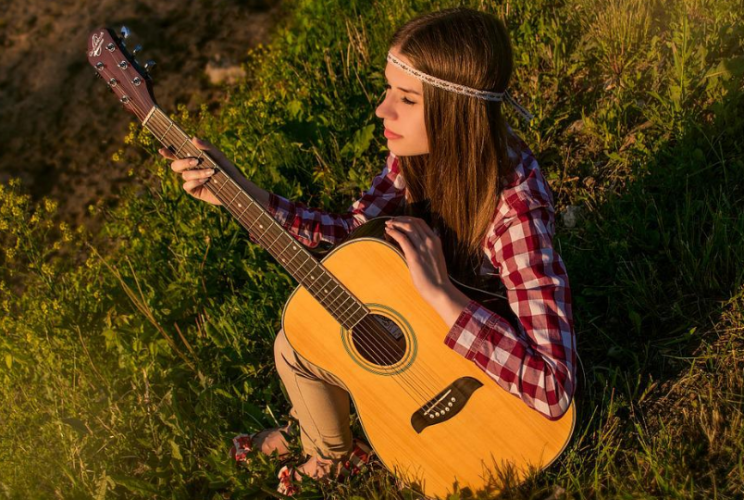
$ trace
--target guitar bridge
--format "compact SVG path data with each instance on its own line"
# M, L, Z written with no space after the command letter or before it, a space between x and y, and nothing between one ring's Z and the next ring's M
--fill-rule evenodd
M411 423L414 429L417 433L421 433L426 427L440 423L448 420L461 411L474 392L483 385L480 381L471 377L464 377L457 380L442 391L433 398L412 415L411 419Z

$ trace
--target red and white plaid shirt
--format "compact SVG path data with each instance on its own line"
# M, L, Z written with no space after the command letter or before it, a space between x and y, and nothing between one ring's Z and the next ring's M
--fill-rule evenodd
M509 157L515 164L514 174L502 180L503 187L493 223L485 239L482 274L499 274L511 308L519 320L518 331L502 317L473 300L466 306L444 339L445 344L480 367L503 388L522 399L527 405L550 419L560 418L569 407L575 389L576 357L570 288L565 265L552 243L555 230L553 197L532 153L524 141L509 128ZM268 212L299 241L307 247L314 248L322 241L335 245L342 242L357 227L377 216L394 216L405 200L405 182L394 154L390 153L381 174L375 177L370 188L342 214L331 214L270 193Z

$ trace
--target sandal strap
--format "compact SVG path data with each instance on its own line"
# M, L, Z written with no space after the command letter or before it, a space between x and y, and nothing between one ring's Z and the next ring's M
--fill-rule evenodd
M238 435L233 438L233 446L230 451L230 455L238 462L246 462L248 453L252 450L252 441L257 432L252 434L242 434Z
M294 495L299 492L299 488L293 483L293 478L295 470L294 468L287 465L284 465L279 471L278 475L279 483L277 488L277 492L286 495L290 496Z
M345 476L353 476L359 473L362 466L368 464L374 455L374 450L366 443L360 439L355 438L353 448L347 461L343 465L340 475Z
M234 458L238 462L247 462L247 456L253 449L253 440L257 434L262 431L258 431L250 434L239 434L233 438L233 446L230 451L230 456ZM290 421L285 427L277 429L284 435L286 441L289 442L293 439L296 431L294 421Z
M362 466L369 463L375 454L374 450L366 443L359 439L355 438L352 450L347 460L342 464L339 473L339 478L355 475L359 473ZM306 476L302 472L289 465L285 465L280 468L277 476L279 480L277 491L282 494L290 496L297 494L300 490L295 479L295 475ZM330 477L321 478L321 480L330 479Z

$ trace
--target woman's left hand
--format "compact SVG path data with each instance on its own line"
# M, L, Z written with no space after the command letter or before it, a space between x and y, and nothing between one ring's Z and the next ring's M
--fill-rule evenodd
M403 251L411 274L413 283L421 295L428 303L433 304L440 298L443 292L447 292L452 285L448 275L440 238L433 231L423 219L409 216L399 216L386 221L386 232L399 244Z

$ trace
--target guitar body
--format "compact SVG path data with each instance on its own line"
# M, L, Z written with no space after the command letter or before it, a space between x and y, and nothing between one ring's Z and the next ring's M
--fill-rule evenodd
M288 341L301 357L340 378L348 388L368 440L385 467L426 496L444 498L458 484L460 489L469 488L474 492L488 490L489 474L497 478L510 468L518 483L530 469L543 470L560 454L570 437L574 426L574 405L558 421L549 420L506 391L474 364L443 343L449 328L431 306L423 300L413 284L403 253L382 237L385 217L368 221L322 259L322 264L375 314L386 317L399 327L397 345L403 346L397 361L375 359L374 350L356 340L358 325L349 330L340 325L303 286L296 287L283 310L282 325ZM453 403L441 416L421 415L421 409L433 398L439 410ZM376 342L378 349L392 345L392 338Z

